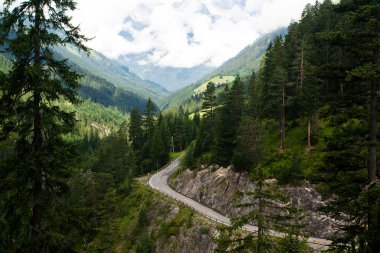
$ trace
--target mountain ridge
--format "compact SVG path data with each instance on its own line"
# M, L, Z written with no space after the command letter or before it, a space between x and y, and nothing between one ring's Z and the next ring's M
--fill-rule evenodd
M251 75L253 70L256 72L260 69L261 62L270 43L276 36L283 36L287 33L287 28L283 27L261 36L252 43L243 49L235 56L228 60L218 67L198 80L199 81L175 91L159 103L166 107L170 107L190 102L195 94L195 90L204 83L217 76L241 76L242 78L246 78Z

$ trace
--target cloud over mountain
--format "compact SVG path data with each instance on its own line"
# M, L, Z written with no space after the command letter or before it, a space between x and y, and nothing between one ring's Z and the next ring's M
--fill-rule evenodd
M84 33L91 37L95 37L88 45L112 58L131 55L142 55L140 64L150 63L163 67L191 67L199 65L217 66L235 55L243 48L254 41L259 35L286 25L293 19L298 19L302 10L307 3L314 3L315 0L181 0L137 0L133 1L117 0L78 0L78 9L74 14L75 22L80 23Z

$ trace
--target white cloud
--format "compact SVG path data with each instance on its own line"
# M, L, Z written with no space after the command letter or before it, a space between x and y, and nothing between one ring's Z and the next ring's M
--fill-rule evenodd
M261 34L289 24L292 19L298 19L306 3L314 3L316 0L136 0L132 1L120 0L108 0L105 4L104 0L78 0L78 9L74 14L74 21L81 24L82 31L89 37L95 37L88 45L112 58L116 58L124 55L145 53L145 58L140 62L153 63L160 66L185 67L191 67L202 64L217 66L236 54L247 45L251 43ZM122 32L129 35L128 38L122 36Z

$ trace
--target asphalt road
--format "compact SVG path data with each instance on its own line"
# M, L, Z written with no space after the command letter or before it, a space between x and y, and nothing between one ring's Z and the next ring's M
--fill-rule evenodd
M178 169L179 165L180 159L177 159L160 171L152 176L149 181L149 185L154 189L170 197L175 200L180 202L193 209L205 217L222 224L229 226L231 223L230 219L224 215L198 202L175 191L170 187L168 183L169 179L174 172ZM326 250L331 242L325 239L309 237L308 242L309 246L318 251L322 250ZM245 230L253 233L257 232L257 227L252 225L246 225L242 228ZM272 236L279 237L283 237L283 234L275 231L271 231Z

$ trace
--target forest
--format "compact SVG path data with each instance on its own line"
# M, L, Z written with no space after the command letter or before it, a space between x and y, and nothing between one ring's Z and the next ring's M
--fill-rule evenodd
M373 0L342 0L337 5L328 0L305 6L300 20L291 23L285 36L276 37L267 48L260 67L247 78L238 76L218 91L214 83L210 82L202 95L178 107L160 111L150 97L146 102L107 82L90 74L83 76L71 68L67 60L54 56L52 46L73 46L85 53L89 52L86 43L89 39L81 34L79 27L72 25L69 13L75 10L76 4L74 0L58 1L27 0L13 8L14 1L6 0L0 15L0 45L7 55L12 55L11 62L0 54L0 252L106 252L113 247L117 239L111 232L118 228L122 215L137 216L137 222L132 232L136 242L128 241L131 252L153 252L155 237L147 233L147 218L145 208L134 214L132 206L140 201L137 196L142 191L134 179L160 169L179 153L183 154L182 167L196 171L200 166L215 164L226 167L230 165L236 172L249 172L256 183L254 198L263 209L271 200L285 203L287 198L274 189L265 185L267 180L274 177L282 184L296 185L303 180L311 181L323 195L332 199L320 212L342 221L329 252L380 252L380 186L377 156L378 130L378 98L380 78L379 56L380 40L380 2ZM267 215L260 211L236 219L230 229L222 230L218 243L218 252L272 252L274 241L269 235L270 223L281 224L278 229L290 235L289 240L281 243L281 252L304 252L305 246L300 244L302 224L289 222L300 217L299 211L290 206L285 217ZM242 235L236 230L253 219L258 221L260 230L257 237ZM131 196L127 204L121 200L126 196ZM81 81L90 85L80 86Z

